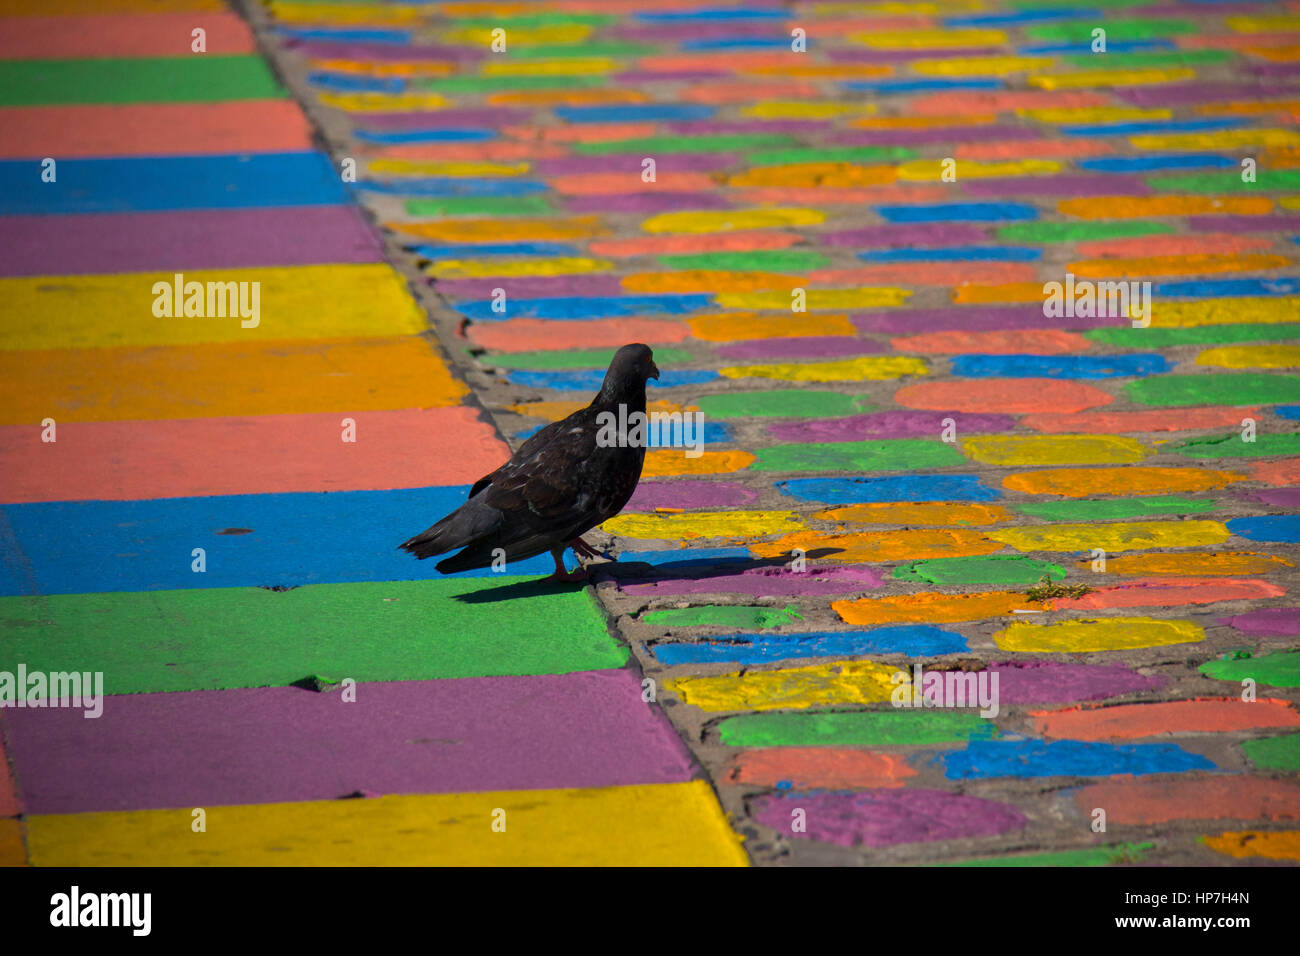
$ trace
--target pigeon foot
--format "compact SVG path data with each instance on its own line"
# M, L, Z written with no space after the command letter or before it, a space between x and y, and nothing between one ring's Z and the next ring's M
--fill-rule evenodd
M574 539L569 545L578 557L583 558L608 557L604 553L592 547L580 537Z
M565 583L586 581L588 576L586 569L581 567L571 572L565 569L563 560L564 548L557 548L550 551L556 565L556 571L545 580Z

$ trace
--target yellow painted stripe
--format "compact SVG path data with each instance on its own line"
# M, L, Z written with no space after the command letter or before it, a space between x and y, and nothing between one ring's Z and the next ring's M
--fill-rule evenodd
M1130 141L1137 149L1152 150L1213 150L1260 147L1270 148L1300 145L1300 132L1288 129L1269 128L1265 129L1223 130L1212 133L1178 133L1144 134L1130 137Z
M716 342L726 342L790 336L850 336L856 334L856 328L845 314L758 315L752 311L691 317L687 321L695 338Z
M915 526L986 526L1010 520L1011 516L1001 506L953 502L929 503L865 503L827 510L816 514L818 520L862 524Z
M1268 346L1234 346L1214 348L1203 351L1196 357L1196 364L1228 368L1293 368L1300 367L1300 345L1272 345Z
M327 4L272 1L268 4L275 18L286 23L319 24L381 24L392 25L413 23L424 17L427 7L401 4L381 5L350 3Z
M508 177L526 174L530 168L530 164L524 162L514 163L480 162L448 162L395 159L378 159L370 162L367 167L372 172L385 174L460 178L465 177Z
M583 239L608 235L608 230L598 216L532 219L520 218L464 219L412 223L394 222L386 223L386 228L405 234L424 238L445 240L451 242L507 242L537 240Z
M869 563L992 554L1002 549L1003 545L979 531L953 528L949 529L909 529L836 535L817 532L797 532L772 542L755 542L749 547L756 557L787 557L796 547L807 554L823 549L830 551L818 560L839 563Z
M484 76L556 76L579 75L602 75L613 71L618 65L617 61L608 57L574 57L549 60L510 60L503 58L496 59L485 62L481 71Z
M999 649L1012 652L1079 653L1137 649L1203 641L1205 635L1202 627L1190 621L1164 620L1141 617L1113 617L1096 620L1076 620L1044 625L1016 621L993 636Z
M586 24L564 24L560 23L525 27L503 26L507 53L511 46L525 46L539 44L576 44L588 38L594 28ZM456 28L438 32L438 42L462 44L490 49L493 39L493 27L482 27Z
M1010 436L999 435L967 438L962 443L963 450L967 456L981 463L1001 466L1134 463L1143 460L1148 453L1144 446L1135 439L1112 435L1044 435Z
M1283 297L1258 297L1222 298L1177 302L1165 302L1158 299L1152 304L1152 327L1170 328L1225 324L1271 324L1295 322L1300 312L1300 296Z
M924 59L913 61L910 68L915 72L926 75L947 76L1000 76L1032 70L1049 69L1055 62L1049 57L1017 56L987 56L944 59Z
M1027 81L1031 86L1046 90L1076 89L1170 83L1190 79L1195 76L1195 71L1189 68L1169 68L1171 69L1107 70L1081 71L1064 73L1031 75Z
M981 28L970 28L944 29L929 29L897 30L854 34L850 36L850 41L879 49L936 49L970 47L1000 46L1008 42L1007 35L1001 30Z
M872 704L890 701L895 685L890 681L901 667L866 661L854 661L715 676L671 678L665 681L665 687L684 702L709 712L730 711L762 711L787 708L798 709L826 705Z
M1031 159L1020 161L993 161L957 160L954 170L957 179L1009 177L1027 175L1050 175L1060 171L1062 165L1056 161ZM906 181L941 181L944 162L938 158L908 161L898 166L898 179Z
M817 119L832 118L847 115L868 115L875 112L874 104L867 102L844 102L832 100L821 101L766 101L747 106L740 111L741 115L767 119Z
M437 260L426 270L429 274L441 278L522 277L580 274L604 272L613 268L613 263L608 260L578 257L513 259L492 258L472 260Z
M429 341L415 335L397 338L210 343L201 348L186 346L102 349L0 351L0 424L35 424L50 416L57 421L98 421L382 410L457 405L468 389L453 377Z
M1216 521L1184 521L1111 522L1099 524L1064 524L991 529L983 532L990 539L1004 543L1021 552L1047 551L1052 552L1090 551L1096 549L1113 552L1169 548L1199 547L1220 544L1231 536L1224 523Z
M1267 197L1253 196L1192 196L1162 195L1149 196L1081 198L1062 200L1057 207L1062 214L1089 220L1145 218L1167 216L1213 215L1262 215L1271 212L1274 204Z
M43 866L466 866L747 865L746 856L707 783L695 782L584 789L525 790L208 807L206 833L191 833L191 809L178 809L34 816L27 822L33 863ZM505 810L505 832L492 830L496 810Z
M1300 33L1300 17L1292 15L1256 16L1231 16L1225 18L1225 24L1234 31L1240 33Z
M242 329L240 317L156 317L154 283L174 284L174 272L32 277L0 279L0 301L4 301L7 321L0 326L0 349L97 348L115 346L173 345L229 341L277 340L419 333L427 328L426 318L399 275L387 263L183 272L184 282L259 282L259 325Z
M820 210L804 208L772 208L713 211L699 211L664 213L648 218L641 226L648 233L688 233L693 234L795 226L817 225L825 221L827 215Z
M445 109L450 103L442 95L429 91L411 91L396 93L367 92L322 93L316 98L324 105L349 112L397 112Z
M772 364L725 367L718 370L722 376L735 379L751 377L790 381L821 382L886 380L908 375L926 375L929 370L925 362L917 358L908 356L871 356L861 358L821 362Z
M1172 110L1165 108L1148 108L1113 106L1089 107L1029 109L1025 108L1015 110L1019 116L1050 124L1100 124L1142 120L1164 120L1173 118Z
M641 539L682 539L777 535L808 528L800 515L787 511L728 511L724 512L694 512L675 514L653 514L625 513L607 521L600 527L609 534Z
M903 305L911 295L910 291L901 288L881 287L865 287L853 289L806 289L805 304L808 310L837 310L875 308ZM775 309L790 310L793 300L790 292L756 292L752 293L728 293L715 296L717 304L726 308L747 309ZM792 312L792 321L796 324L802 320L802 314Z

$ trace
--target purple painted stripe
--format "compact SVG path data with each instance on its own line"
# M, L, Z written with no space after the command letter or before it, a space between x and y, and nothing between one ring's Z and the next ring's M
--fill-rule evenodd
M1300 635L1300 607L1275 607L1253 611L1238 615L1218 619L1218 623L1229 625L1238 631L1257 636L1281 636Z
M724 573L701 577L628 580L621 584L622 590L631 595L659 595L666 596L723 593L735 593L755 596L840 595L878 588L884 583L879 571L867 566L828 568L812 568L799 572L782 567L748 569L739 573Z
M1026 196L1057 196L1074 197L1097 196L1146 196L1153 191L1144 179L1136 176L1114 175L1079 175L978 179L965 181L965 189L971 196L1006 198Z
M809 420L769 425L769 433L779 441L801 443L805 442L846 441L883 437L939 437L945 426L945 419L955 419L958 434L975 433L993 433L1009 431L1015 427L1016 420L1013 416L994 414L966 414L954 412L905 411L888 411L831 419Z
M601 35L629 42L650 43L675 42L681 40L729 38L734 37L770 37L781 25L768 20L750 21L730 21L685 20L677 22L650 24L626 24L611 27Z
M1238 233L1256 233L1293 232L1300 231L1300 214L1294 215L1264 216L1214 216L1192 217L1187 220L1189 227L1195 231Z
M529 121L532 111L510 107L489 107L485 108L474 108L385 113L367 113L358 117L357 123L363 128L388 131L453 128L485 128Z
M87 720L80 709L5 710L6 735L28 813L62 813L337 799L358 791L379 795L602 786L685 781L691 777L690 760L677 736L658 711L642 702L639 678L627 669L525 677L492 677L357 685L355 703L343 703L338 692L319 693L288 687L109 696L99 719Z
M1047 703L1069 703L1091 700L1099 700L1122 695L1159 690L1168 684L1168 678L1159 676L1145 676L1121 664L1091 665L1034 661L1030 662L999 662L990 664L988 669L998 673L1000 703L1003 707Z
M806 813L806 832L796 832L792 836L845 846L885 847L900 844L957 840L970 837L992 836L1023 828L1027 819L1010 804L932 789L906 788L849 793L825 792L760 795L752 803L755 820L781 833L790 834L793 809L802 808Z
M1255 492L1253 497L1266 504L1283 509L1300 509L1300 487L1285 487Z
M536 174L545 177L576 175L617 173L622 172L640 179L643 157L628 153L627 155L587 156L576 155L536 160L532 164L532 171ZM743 155L735 153L680 153L655 156L656 173L695 172L711 172L717 170L724 170L737 165L743 160Z
M873 354L886 351L886 344L852 336L810 336L806 337L776 338L751 340L723 346L718 349L718 355L725 359L813 358L829 358Z
M6 237L4 256L0 257L0 276L109 273L383 262L381 245L355 206L315 206L8 217L0 218L0 233Z
M1111 91L1115 96L1133 105L1157 107L1242 100L1252 102L1276 98L1293 97L1300 93L1295 87L1278 84L1228 84L1207 82L1181 85L1160 85L1117 88Z
M717 210L731 208L733 203L725 196L709 192L647 192L610 195L593 195L565 197L563 201L567 211L580 214L593 213L654 213L690 210Z
M829 141L842 145L885 145L908 146L941 144L945 145L991 141L1038 139L1040 135L1038 131L1027 127L989 125L983 126L887 130L849 130L837 131L828 137Z
M1247 66L1246 71L1257 76L1270 77L1293 77L1300 76L1300 64L1279 62L1280 63L1252 64Z
M859 331L902 335L955 330L969 330L973 331L1046 328L1063 329L1089 329L1127 324L1129 320L1120 318L1068 317L1045 318L1041 306L1032 304L1000 307L962 307L906 310L887 313L865 313L852 316L852 320Z
M662 507L688 510L701 509L742 507L758 499L757 492L739 483L698 480L679 480L675 481L641 481L624 510L636 512L648 512Z
M986 239L985 229L978 224L964 223L924 223L926 224L874 226L851 230L814 234L823 245L834 246L884 248L939 245L946 246L980 242Z
M903 63L916 59L936 59L977 57L1003 55L1006 51L995 47L986 48L965 48L961 49L949 48L937 49L871 50L856 48L838 48L825 50L826 59L838 62L857 63L875 63L890 64Z
M474 300L491 298L495 288L503 288L510 298L527 298L580 295L601 297L623 295L620 276L605 274L572 274L566 275L471 278L463 279L438 279L433 283L437 291L455 300Z

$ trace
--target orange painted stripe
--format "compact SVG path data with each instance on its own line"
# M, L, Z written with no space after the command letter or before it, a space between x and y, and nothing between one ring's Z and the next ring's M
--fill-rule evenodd
M42 443L38 426L0 426L0 504L65 500L122 500L217 495L390 489L417 486L470 484L507 460L511 451L474 409L465 406L391 411L78 423L59 423L56 443ZM342 442L343 418L354 420L356 443Z
M898 352L928 354L952 354L971 353L994 354L1028 353L1041 355L1054 354L1075 354L1089 350L1093 343L1076 333L1052 329L1019 329L1013 330L969 331L944 331L891 339L891 346Z
M181 103L15 107L0 109L0 127L6 131L0 142L0 158L176 155L202 153L217 154L298 151L313 149L311 128L297 103L288 99L200 103Z
M191 56L192 30L200 26L206 31L206 53L210 55L253 53L257 47L243 19L229 12L177 13L90 14L86 16L36 16L24 18L21 26L11 25L0 33L0 59L33 59ZM33 3L38 9L46 4Z
M1300 725L1300 716L1288 701L1277 699L1260 699L1250 702L1234 698L1203 698L1199 699L1126 704L1111 706L1083 705L1057 711L1030 711L1040 735L1050 738L1094 741L1151 737L1175 733L1220 733L1261 728L1292 727Z
M1081 597L1053 599L1051 603L1053 610L1090 610L1135 607L1162 607L1203 604L1235 600L1261 600L1281 596L1286 593L1284 588L1262 580L1227 580L1215 578L1189 578L1167 580L1140 580L1121 585L1101 588Z
M539 350L579 349L607 347L617 348L630 342L639 342L651 345L677 343L691 336L689 327L680 322L633 318L583 321L543 320L526 318L472 325L467 332L468 339L476 345L497 352L517 352Z
M1300 817L1300 782L1236 774L1180 774L1175 777L1122 777L1083 787L1075 792L1075 805L1087 819L1095 807L1105 808L1109 823L1150 825L1182 820L1212 820L1216 819L1293 821Z
M1273 486L1286 486L1300 484L1300 458L1289 458L1276 461L1253 463L1248 466L1251 474L1254 479Z
M1112 144L1104 140L1063 139L1059 140L978 142L954 145L954 154L957 158L975 160L1081 158L1112 155L1115 151Z
M810 205L817 208L839 204L919 203L938 202L950 197L952 191L942 186L915 184L894 184L869 188L840 188L820 186L800 187L774 187L733 190L731 194L737 203L745 206L770 204L777 205Z
M776 747L744 751L735 758L730 776L733 783L770 787L787 781L797 788L847 789L852 788L901 788L907 779L918 775L901 754L883 753L844 747Z
M1078 253L1091 258L1111 257L1132 258L1147 256L1186 256L1256 252L1273 248L1273 238L1246 236L1231 234L1197 234L1199 235L1142 236L1077 243Z
M580 196L617 194L663 190L672 191L705 191L714 188L715 184L712 178L706 174L693 172L666 172L657 174L653 182L645 182L637 171L622 173L587 174L555 177L548 180L548 185L560 194Z
M1064 412L1076 412L1108 404L1114 400L1112 395L1089 384L1053 379L992 379L925 382L904 386L895 393L894 400L903 407L930 410L1017 414L1036 412L1045 406L1059 409Z
M1064 434L1158 432L1209 429L1223 427L1239 427L1243 418L1256 416L1258 408L1205 407L1201 408L1177 408L1120 412L1086 412L1075 414L1040 413L1023 416L1021 425L1039 432Z
M569 155L569 149L563 145L533 142L521 142L501 140L477 143L416 143L391 145L367 152L367 158L401 159L452 162L465 162L482 161L505 162L556 158Z
M640 256L782 249L790 247L804 241L799 234L757 230L702 234L670 234L621 239L596 240L589 243L589 251L595 255L613 257L633 257Z

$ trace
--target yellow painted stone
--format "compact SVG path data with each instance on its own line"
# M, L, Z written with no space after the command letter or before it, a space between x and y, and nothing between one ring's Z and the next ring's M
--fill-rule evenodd
M654 477L730 473L745 469L756 459L752 452L738 450L714 452L707 451L697 457L687 458L684 449L647 450L641 477Z
M425 316L399 275L386 263L184 271L182 281L204 283L203 316L176 316L176 303L171 302L173 317L155 317L154 306L164 293L153 291L156 282L166 283L172 290L167 300L174 300L174 272L0 278L0 301L4 301L5 321L0 324L0 350L194 344L226 341L241 342L418 333L428 328ZM229 283L247 282L248 305L254 288L258 290L258 325L244 329ZM220 283L221 296L214 295L209 311L207 291L208 282ZM224 297L226 317L218 316Z
M461 219L411 223L395 222L385 223L387 229L408 235L451 242L513 242L517 241L583 239L608 235L608 229L597 215L568 218L541 218L537 219L517 218Z
M579 44L590 36L593 29L592 25L578 23L566 24L561 23L522 27L510 25L506 30L507 51L510 47L548 44L563 45ZM493 40L493 27L454 28L439 31L439 42L478 46L490 51Z
M853 534L828 534L817 532L797 532L773 542L754 542L749 549L758 557L785 557L794 549L800 549L812 560L851 563L871 563L991 554L1002 549L1003 545L978 531L963 529L906 529L894 531L868 532Z
M995 47L1009 42L1006 34L1000 30L984 28L936 28L934 29L884 30L850 35L850 41L878 49L927 49Z
M820 210L804 208L785 208L776 207L765 209L752 209L674 212L652 216L643 222L642 227L648 233L681 233L694 234L783 227L815 225L825 221L827 215Z
M542 276L582 274L605 272L613 268L614 264L608 260L577 257L507 259L493 257L479 260L439 260L431 264L426 270L430 275L447 279L464 278Z
M1061 169L1061 164L1050 160L990 161L962 160L958 159L955 168L958 179L973 178L990 178L1054 174ZM942 161L938 158L909 161L898 165L898 179L906 181L941 181L943 169Z
M1285 209L1300 209L1300 196L1287 196L1279 199L1278 204Z
M1107 553L1162 548L1185 548L1218 545L1232 536L1223 522L1200 520L1181 521L1153 521L1059 524L991 529L983 533L989 538L1003 543L1021 552L1071 552L1101 549Z
M734 175L728 179L728 185L735 187L749 187L850 188L892 183L896 177L895 168L888 166L866 166L843 162L812 162L760 167Z
M1262 215L1273 211L1273 201L1263 196L1240 196L1158 195L1075 198L1059 201L1057 208L1061 214L1087 220L1152 218L1166 216L1231 215Z
M875 112L876 106L869 102L855 102L832 100L821 100L817 101L764 101L744 107L740 112L745 116L767 119L822 119L850 115L867 115Z
M998 116L994 113L972 113L958 116L914 116L910 115L892 116L879 116L853 120L848 124L856 128L875 129L920 129L943 128L951 126L967 126L990 125L998 121Z
M1300 345L1263 345L1261 346L1230 346L1208 349L1199 353L1195 360L1195 364L1228 368L1300 368Z
M1135 439L1112 435L991 435L967 438L961 442L964 453L973 460L986 464L1006 466L1085 464L1117 464L1139 462L1149 454L1145 447Z
M959 304L1043 302L1046 297L1042 282L1025 283L981 284L967 284L955 287L952 293L953 302Z
M466 177L511 177L526 174L530 169L530 164L525 162L511 163L487 162L449 162L395 159L376 159L368 163L368 169L373 172L384 174L457 178Z
M894 688L893 675L906 668L867 661L853 661L715 676L670 678L664 682L667 689L687 703L709 712L730 711L763 711L779 709L803 709L816 706L882 703L890 701Z
M1216 490L1247 477L1241 473L1200 468L1147 467L1122 468L1071 468L1017 473L1007 476L1002 483L1005 488L1030 494L1049 494L1075 498L1107 496L1156 495Z
M1079 89L1169 83L1191 79L1195 76L1195 71L1189 68L1168 68L1164 69L1112 70L1092 70L1050 74L1042 73L1029 76L1027 80L1029 85L1046 90Z
M1137 149L1154 151L1167 150L1210 150L1288 147L1300 144L1300 132L1290 129L1264 128L1260 129L1220 130L1209 133L1175 133L1143 134L1130 137L1130 141Z
M808 528L802 517L791 511L723 511L719 512L692 512L666 515L652 514L624 513L606 521L600 528L609 534L640 539L658 539L663 540L777 535Z
M207 807L208 829L203 835L191 833L191 809L157 810L32 816L27 823L33 864L43 866L527 866L746 865L746 855L706 781L691 782L582 789L524 790L423 795L393 795L370 799ZM492 830L496 810L505 810L505 832Z
M1152 304L1152 327L1160 328L1193 327L1224 324L1270 324L1294 322L1300 313L1300 296L1263 297L1219 298L1185 301L1162 301L1157 297Z
M1162 620L1143 617L1111 617L1092 620L1073 620L1043 625L1014 621L993 637L999 649L1012 652L1079 653L1137 649L1198 642L1204 639L1204 630L1192 621Z
M286 23L312 24L316 25L333 24L377 24L394 25L414 23L424 16L427 7L403 4L379 5L356 3L333 3L327 4L286 2L271 0L268 5L276 20Z
M795 336L856 336L856 328L846 314L792 314L762 315L751 312L741 312L689 317L687 322L694 337L705 341L724 342Z
M1274 831L1257 830L1253 831L1231 831L1215 836L1205 836L1201 839L1213 850L1239 859L1254 858L1300 861L1300 830Z
M925 75L946 76L1002 76L1016 73L1050 68L1055 61L1049 57L1019 56L985 56L981 57L958 57L947 59L924 59L912 61L910 65L914 72Z
M490 105L543 107L560 105L579 106L630 104L647 102L650 98L643 92L631 89L597 88L578 88L574 89L553 89L508 91L491 94L486 97L486 102Z
M885 380L908 375L923 375L929 372L928 366L920 359L909 356L869 356L857 358L820 362L770 364L725 367L718 370L722 376L735 379L752 377L788 381L823 382Z
M886 287L865 287L849 289L806 289L805 305L808 310L836 310L877 308L904 305L912 293L906 289ZM746 309L791 309L793 298L791 293L756 292L752 293L724 293L716 297L717 304L727 308ZM802 320L802 313L791 313L796 322Z
M857 63L791 63L787 60L765 64L743 65L737 72L762 76L775 75L795 78L844 80L887 76L893 73L892 67L884 65Z
M802 284L802 277L763 272L745 272L714 270L683 270L668 272L634 273L622 277L621 286L625 291L640 293L701 293L746 292L758 290L789 290Z
M959 502L891 503L858 504L827 510L815 515L820 520L864 524L916 526L986 526L1010 520L1010 516L1002 506Z
M1007 616L1016 610L1045 610L1044 604L1030 601L1021 592L1000 591L960 594L933 592L893 595L887 597L832 601L831 607L848 625L873 626L912 623L953 623L978 621Z
M448 76L456 71L456 64L448 61L360 61L344 59L313 59L309 61L314 69L332 72L339 72L357 75L383 77L433 77Z
M1292 562L1274 555L1248 552L1184 552L1173 553L1128 554L1107 559L1106 572L1123 576L1229 576L1265 574L1293 566ZM1084 570L1091 570L1091 560L1083 560L1077 565Z
M446 108L450 104L445 97L433 91L409 91L400 93L362 92L321 93L316 97L324 105L349 112L397 112L435 110Z
M34 425L47 416L59 421L110 421L335 412L339 413L457 405L468 389L452 375L431 343L419 336L404 337L222 342L179 346L0 351L0 424Z
M1015 110L1017 115L1044 123L1078 125L1115 123L1144 120L1163 120L1172 119L1173 111L1166 108L1149 108L1118 106L1093 107L1053 108L1032 109L1024 108Z
M618 61L609 57L567 57L555 59L510 59L505 55L484 62L481 72L485 76L516 76L521 77L544 76L568 76L601 75L614 71L619 65Z
M1070 263L1068 267L1078 278L1142 278L1170 275L1206 275L1219 273L1264 271L1287 268L1291 261L1280 255L1249 254L1197 254L1193 255L1092 259Z

